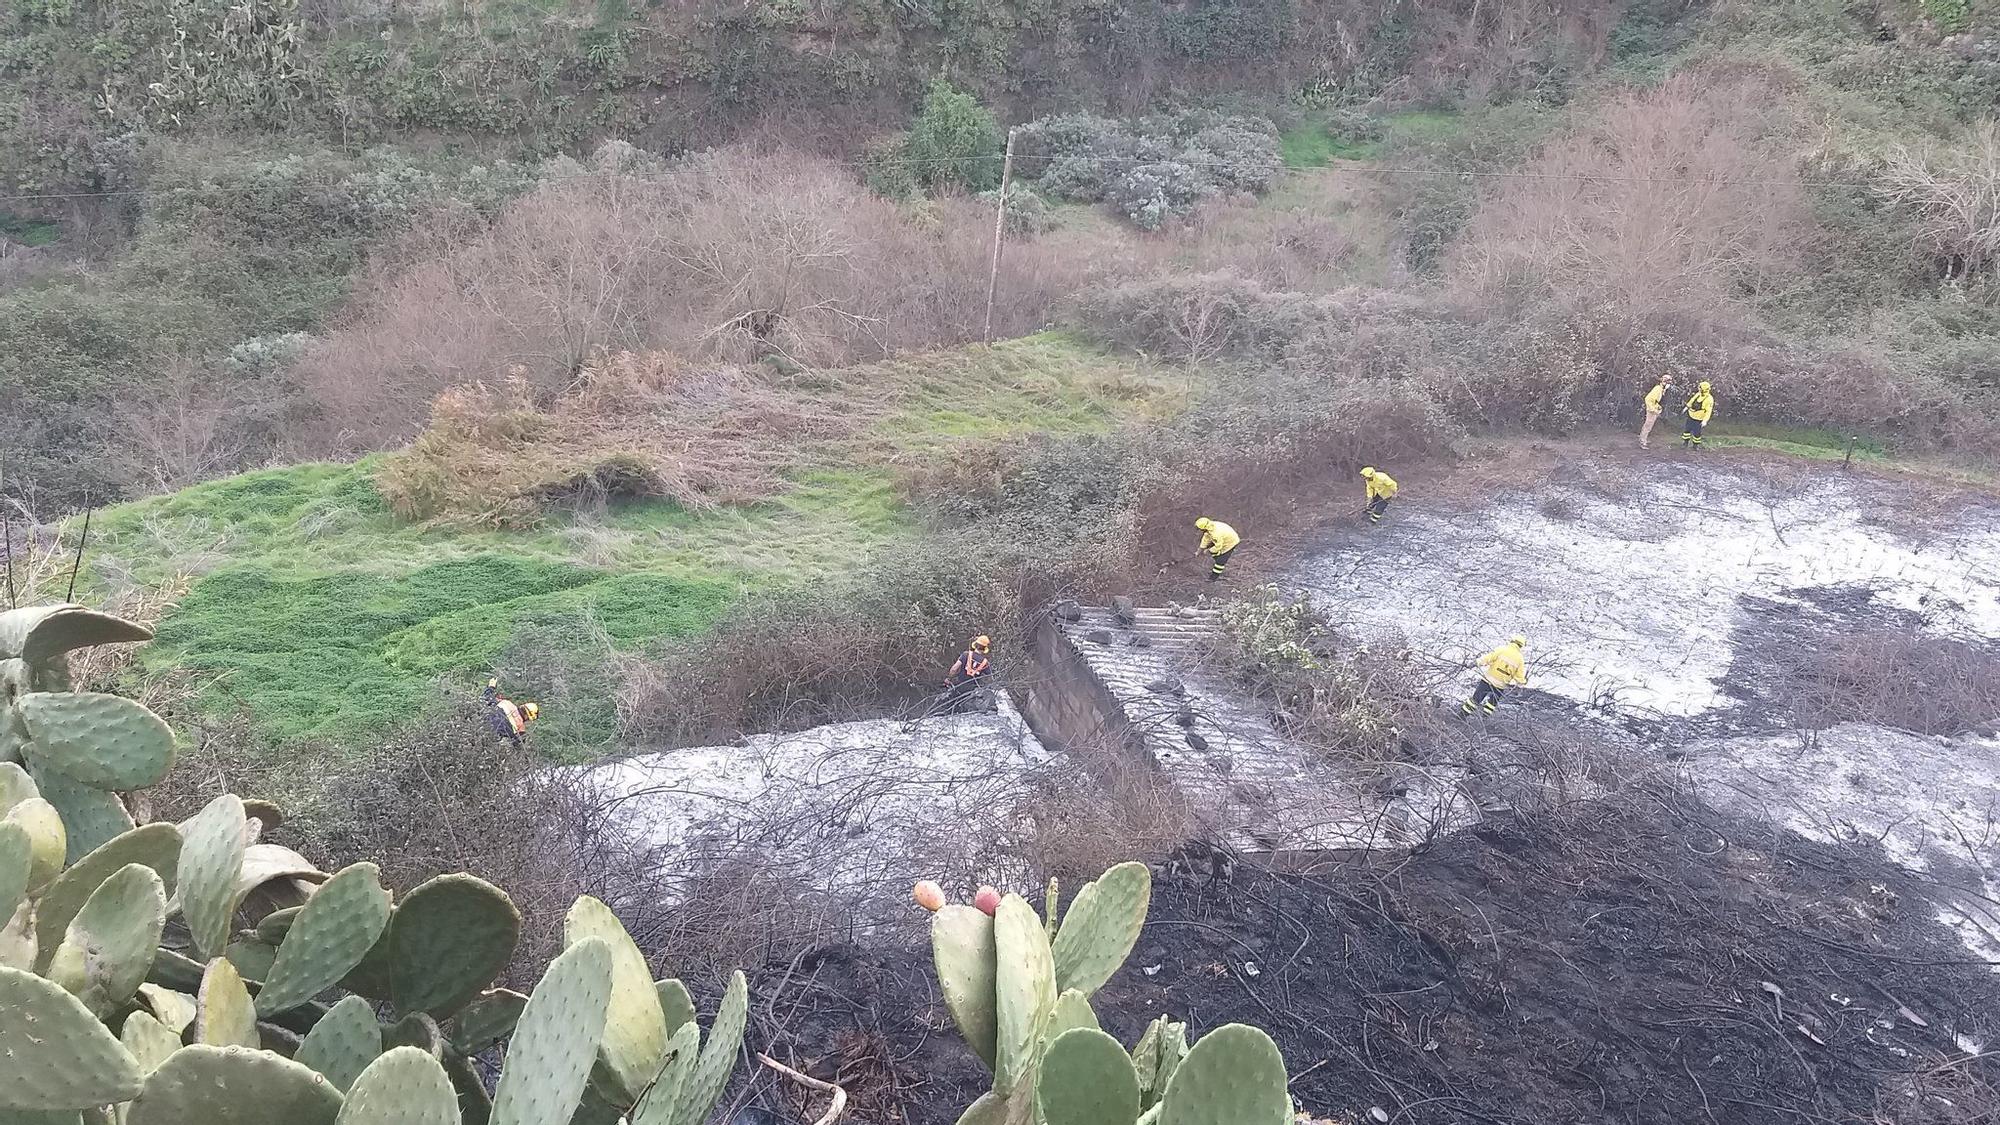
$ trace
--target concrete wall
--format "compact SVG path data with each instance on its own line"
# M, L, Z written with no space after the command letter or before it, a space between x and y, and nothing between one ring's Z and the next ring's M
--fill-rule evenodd
M1150 760L1141 736L1131 724L1122 705L1092 671L1051 614L1045 611L1036 622L1031 649L1031 675L1027 678L1028 688L1015 702L1037 738L1049 749L1083 755L1118 753L1131 763ZM1092 765L1098 769L1114 763L1098 762Z

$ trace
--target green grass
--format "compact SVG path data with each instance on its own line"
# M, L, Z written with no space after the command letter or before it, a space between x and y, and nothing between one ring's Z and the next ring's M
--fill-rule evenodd
M1825 429L1794 427L1754 423L1729 423L1712 429L1704 438L1704 443L1710 447L1753 449L1781 453L1818 460L1846 460L1851 450L1854 461L1875 464L1886 464L1894 459L1884 445L1872 439Z
M529 532L427 528L402 522L387 509L373 483L380 456L349 464L309 464L249 473L109 509L94 523L90 578L103 593L124 586L185 590L142 658L147 669L192 671L207 712L241 710L275 744L311 737L349 745L365 741L439 702L441 680L470 688L495 669L569 669L570 684L509 681L526 698L567 700L546 710L537 742L572 760L602 750L616 734L606 667L610 651L637 651L703 633L740 599L859 569L876 552L924 534L902 499L895 467L926 457L962 455L973 444L1043 433L1089 432L1182 408L1191 390L1176 379L1052 333L993 346L925 355L844 373L847 382L883 396L880 414L838 458L794 465L785 491L767 502L698 510L659 500L623 502L592 518L558 520Z
M1296 171L1326 167L1337 160L1367 161L1375 159L1393 142L1426 142L1450 140L1465 128L1462 116L1454 110L1410 110L1387 115L1379 119L1380 135L1372 138L1343 135L1322 118L1309 118L1280 134L1280 153L1287 168Z
M59 223L52 221L26 218L0 210L0 237L31 247L41 247L53 244L61 238L61 228Z

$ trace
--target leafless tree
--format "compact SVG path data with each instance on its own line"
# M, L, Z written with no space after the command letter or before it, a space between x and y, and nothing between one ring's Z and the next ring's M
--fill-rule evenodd
M1920 217L1919 238L1923 247L1936 257L1947 276L1962 277L1990 268L2000 257L2000 123L1990 118L1974 125L1962 146L1929 145L1916 149L1899 145L1889 153L1877 193L1888 202L1913 209Z

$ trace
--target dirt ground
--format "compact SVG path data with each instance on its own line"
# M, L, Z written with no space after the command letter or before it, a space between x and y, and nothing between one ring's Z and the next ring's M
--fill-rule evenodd
M2000 1026L2000 979L1935 922L1922 885L1865 848L1826 846L1654 790L1573 808L1566 817L1493 821L1412 857L1285 874L1240 868L1227 880L1161 879L1148 928L1126 967L1096 999L1104 1026L1128 1044L1161 1011L1189 1020L1196 1033L1230 1021L1254 1022L1275 1034L1291 1066L1294 1095L1315 1114L1359 1122L1378 1106L1396 1123L1978 1122L2000 1119L2000 1063L1983 1052ZM756 1046L850 1090L855 1122L948 1125L988 1080L950 1026L921 945L886 951L837 944L760 972L752 989L763 1002ZM812 1120L822 1108L760 1076L733 1125Z

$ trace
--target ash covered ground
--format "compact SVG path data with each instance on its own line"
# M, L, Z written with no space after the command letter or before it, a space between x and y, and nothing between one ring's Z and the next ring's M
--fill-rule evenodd
M1404 852L1355 853L1280 872L1247 857L1222 879L1159 868L1151 922L1126 968L1097 999L1107 1029L1129 1043L1151 1017L1170 1011L1199 1031L1239 1019L1269 1028L1284 1049L1302 1105L1334 1121L1449 1122L1967 1122L2000 1120L1988 1045L2000 1031L2000 763L2000 506L1982 496L1820 466L1717 455L1696 461L1604 455L1489 458L1427 480L1413 472L1387 525L1328 525L1291 555L1240 569L1309 592L1354 635L1438 669L1442 712L1472 656L1516 631L1528 635L1533 684L1451 748L1408 746L1419 762L1464 768L1484 792L1481 823ZM853 1121L950 1123L987 1083L936 996L919 915L856 940L836 935L778 956L756 976L759 1046L850 1091ZM762 1076L736 1093L739 1125L815 1120L822 1108ZM1498 773L1555 799L1494 802ZM1546 784L1552 746L1585 785Z

